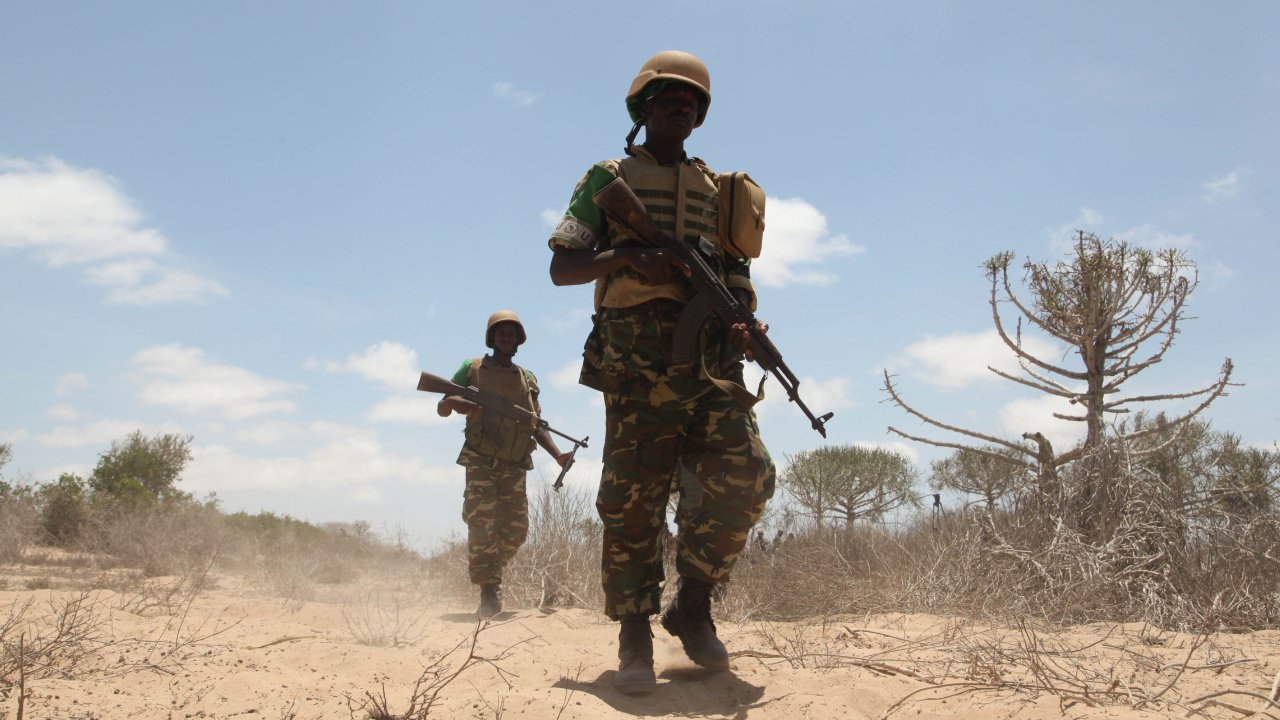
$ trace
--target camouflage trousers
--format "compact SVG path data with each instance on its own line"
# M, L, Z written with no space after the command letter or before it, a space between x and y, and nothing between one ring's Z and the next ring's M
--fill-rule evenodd
M468 560L470 580L473 584L481 585L501 582L503 569L515 555L526 539L528 528L528 516L525 470L499 464L497 468L467 467L463 511L462 516L468 528Z
M606 435L602 478L596 505L604 526L602 561L606 612L612 620L633 613L653 613L659 611L663 582L663 545L666 506L678 462L697 476L702 502L682 526L677 542L676 568L680 575L712 583L726 581L775 487L775 467L761 440L754 412L704 380L660 378L649 401L606 394Z

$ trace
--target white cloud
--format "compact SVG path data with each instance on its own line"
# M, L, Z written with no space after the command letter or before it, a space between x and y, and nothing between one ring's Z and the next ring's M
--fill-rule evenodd
M903 456L907 458L913 465L919 463L919 455L918 448L913 444L903 441L897 441L879 442L862 440L851 443L856 446L872 450L879 449L888 450Z
M173 344L143 349L132 358L131 363L137 369L143 385L140 397L145 404L175 407L188 412L219 412L228 419L240 420L268 413L294 411L294 403L274 396L304 387L295 383L269 379L243 368L215 363L205 358L202 350Z
M540 94L524 90L516 90L514 84L507 82L496 82L493 86L493 91L496 97L503 100L511 102L519 106L526 107L535 103L541 96Z
M1074 220L1050 231L1050 246L1053 253L1064 254L1070 253L1075 246L1078 236L1078 231L1094 234L1105 240L1109 237L1141 247L1152 249L1176 248L1183 249L1198 247L1199 244L1190 233L1182 235L1173 234L1160 229L1150 223L1144 223L1126 230L1118 231L1114 229L1114 222L1097 211L1086 207L1081 209L1079 216Z
M939 338L929 337L906 348L901 354L885 362L890 372L907 372L931 385L946 388L960 388L982 381L1009 382L999 378L987 369L989 365L1012 375L1025 377L1012 350L1008 348L994 330L969 334L959 333ZM1061 355L1060 350L1054 345L1035 336L1024 335L1022 341L1024 350L1045 361L1052 361Z
M139 228L143 218L131 199L121 192L115 179L101 171L77 169L55 158L43 158L37 162L0 157L0 248L31 250L43 261L53 266L99 260L127 254L155 254L164 252L166 241L155 228Z
M453 422L459 416L453 415L447 418L440 417L436 410L439 395L417 394L415 395L400 395L389 397L379 403L367 413L366 419L375 422L391 422L422 425L441 425Z
M542 316L540 319L543 324L556 332L563 332L579 327L586 327L589 323L592 313L589 308L576 308L561 317L551 316Z
M1203 269L1209 280L1209 285L1213 287L1219 287L1227 283L1235 278L1237 274L1235 270L1220 261L1216 261L1211 264L1207 265Z
M1185 249L1199 246L1191 234L1181 235L1172 235L1156 228L1149 223L1144 223L1143 225L1115 234L1114 239L1149 249L1161 249L1172 248Z
M85 275L90 282L111 288L106 298L109 303L140 305L151 305L181 302L204 304L212 297L227 297L230 293L219 283L194 273L160 265L150 258L134 258L85 269Z
M1101 228L1107 223L1107 219L1099 212L1091 208L1082 207L1076 219L1050 232L1050 245L1052 250L1057 253L1063 253L1069 251L1075 244L1078 231L1099 233Z
M374 505L379 504L382 499L382 494L375 486L365 486L355 490L348 495L349 499L357 504Z
M828 412L857 407L857 403L851 394L849 378L837 377L824 381L818 381L809 377L802 377L798 386L800 397L815 416L820 416ZM790 407L790 415L804 417L798 406L790 402L784 389L775 380L764 383L765 399L755 406L755 411L758 417L772 416ZM753 394L758 390L763 372L756 363L744 363L744 386Z
M310 429L325 442L304 456L291 456L261 459L244 456L224 446L193 447L193 458L184 475L184 486L200 492L239 488L281 489L286 490L348 488L366 488L380 482L396 481L432 485L456 485L461 483L465 471L448 458L445 465L428 465L422 458L402 457L383 449L374 432L325 423L314 423Z
M86 389L90 386L85 375L77 373L66 373L59 377L56 385L55 394L60 397L65 396L78 389Z
M549 208L543 210L540 214L541 219L545 227L553 230L557 227L567 211L567 206L559 211Z
M827 220L815 207L800 199L783 199L768 197L766 203L766 229L761 256L751 262L752 279L765 286L782 287L794 283L817 285L827 285L839 279L834 273L820 270L805 270L797 267L818 264L825 264L838 257L852 257L865 251L863 247L851 243L845 235L830 236Z
M295 424L281 421L268 421L255 426L242 429L236 432L234 437L238 440L263 445L274 444L288 437L296 435L301 432L302 428Z
M418 354L413 350L399 343L388 341L383 341L367 348L362 355L350 354L344 362L322 361L312 358L304 363L305 368L314 369L318 368L330 372L349 372L361 375L368 380L382 383L387 389L395 391L408 391L416 388L419 371Z
M172 423L165 423L159 426L138 422L113 419L105 419L79 426L66 425L55 427L51 432L34 438L45 447L58 447L67 448L93 446L108 447L113 440L122 439L135 431L140 431L147 436L164 433L184 434L181 427Z
M31 479L39 483L47 483L55 481L64 474L75 475L86 480L93 472L94 466L82 463L72 463L42 468L32 473Z
M1220 199L1228 199L1235 196L1241 188L1240 178L1241 170L1237 170L1221 178L1215 178L1204 184L1206 192L1202 199L1211 203Z
M68 404L61 404L49 408L46 413L54 419L66 422L73 422L79 419L79 413L75 407Z
M582 367L582 360L579 358L571 361L560 369L555 371L550 374L549 379L553 387L564 392L572 392L581 387L578 382Z
M1078 405L1072 405L1068 400L1055 396L1043 395L1036 398L1015 400L1002 407L999 414L1004 430L1015 438L1020 438L1024 432L1040 432L1052 443L1056 453L1061 453L1073 447L1085 434L1084 423L1068 421L1053 417L1054 412L1066 415L1079 415L1083 413Z
M157 229L141 227L143 218L132 199L122 192L116 179L98 170L75 168L53 157L32 161L0 157L0 249L28 250L41 261L56 268L68 264L114 261L85 270L88 281L111 288L106 300L113 303L148 305L176 302L206 302L213 297L226 297L229 293L221 284L189 271L161 266L149 257L164 254L168 243Z
M21 428L12 430L0 430L0 443L4 443L13 444L28 439L31 435L24 429Z

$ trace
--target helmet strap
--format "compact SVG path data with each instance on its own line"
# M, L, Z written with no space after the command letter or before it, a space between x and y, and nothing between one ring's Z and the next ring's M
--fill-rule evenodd
M640 130L644 125L646 118L644 116L636 122L626 138L626 144L624 151L628 156L632 156L635 154L632 148L634 144L634 141Z

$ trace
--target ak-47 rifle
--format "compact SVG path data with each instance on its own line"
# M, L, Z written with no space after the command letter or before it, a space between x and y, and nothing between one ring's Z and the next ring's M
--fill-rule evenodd
M593 198L597 205L633 234L651 245L669 251L690 268L691 274L688 280L696 294L690 299L687 312L693 311L698 327L709 309L728 325L741 324L750 332L749 348L754 360L767 374L772 371L786 392L790 401L795 402L811 422L812 427L826 438L825 424L834 414L830 412L817 418L802 401L798 392L799 381L783 361L781 353L767 336L759 330L753 313L733 296L704 256L707 251L677 240L657 227L644 205L622 179L618 178L596 193ZM677 351L683 329L697 331L697 326L690 326L682 320L677 330ZM704 238L700 238L702 244L711 244Z
M572 442L575 446L552 487L557 491L562 487L564 478L574 462L576 453L580 447L587 447L589 437L578 440L550 427L549 423L536 414L505 399L471 386L464 387L442 377L423 371L416 389L420 391L438 393L448 396L459 396L495 413L507 416L520 422L528 423L534 431L544 430L562 437ZM482 419L485 435L496 444L501 443L496 414L486 413Z

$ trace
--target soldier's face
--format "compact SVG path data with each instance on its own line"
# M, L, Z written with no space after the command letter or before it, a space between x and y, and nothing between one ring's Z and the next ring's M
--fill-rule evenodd
M494 327L493 336L493 343L495 351L508 356L514 355L517 351L519 339L519 331L515 324L510 322L502 322Z
M682 141L690 135L697 119L701 100L698 92L685 84L672 84L652 100L646 127L647 137L678 139Z

